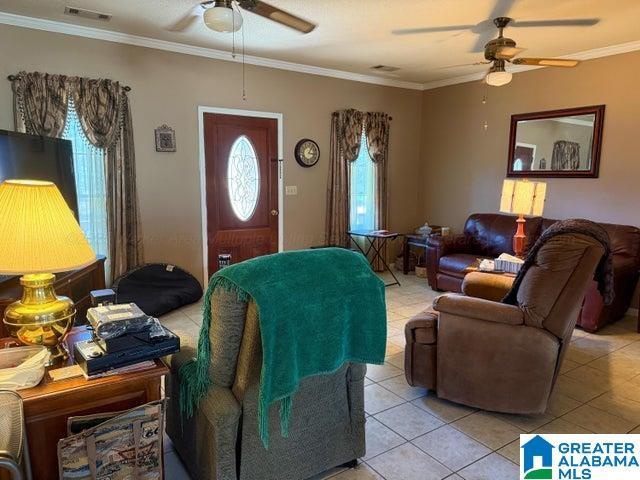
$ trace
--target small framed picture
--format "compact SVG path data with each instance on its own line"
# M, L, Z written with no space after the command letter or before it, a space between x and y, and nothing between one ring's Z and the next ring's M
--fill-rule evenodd
M176 145L175 130L165 124L155 129L155 136L156 152L176 152Z

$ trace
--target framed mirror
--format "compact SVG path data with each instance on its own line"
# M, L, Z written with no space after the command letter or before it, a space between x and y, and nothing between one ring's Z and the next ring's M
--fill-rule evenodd
M598 178L605 105L593 106L559 110L512 115L511 122L507 177L539 177Z

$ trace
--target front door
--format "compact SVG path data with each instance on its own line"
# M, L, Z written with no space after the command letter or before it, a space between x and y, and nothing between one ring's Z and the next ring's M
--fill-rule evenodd
M278 176L277 123L275 119L204 113L205 176L206 190L208 254L208 274L212 274L218 270L218 255L231 254L231 264L258 256L278 252Z

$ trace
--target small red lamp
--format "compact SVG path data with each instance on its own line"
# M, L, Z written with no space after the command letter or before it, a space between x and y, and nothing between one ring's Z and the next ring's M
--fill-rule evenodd
M502 193L500 205L500 212L514 214L518 215L517 221L517 229L513 239L513 249L517 257L523 258L526 242L526 237L524 228L526 220L523 215L541 216L543 212L546 195L546 183L523 180L513 180L505 179L503 183Z

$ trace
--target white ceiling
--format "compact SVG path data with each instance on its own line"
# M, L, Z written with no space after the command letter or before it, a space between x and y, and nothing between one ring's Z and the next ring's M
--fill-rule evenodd
M506 15L519 20L538 20L595 17L601 18L600 24L590 27L511 28L505 34L517 41L518 46L528 48L522 55L534 57L565 56L576 53L640 40L640 1L633 0L269 0L271 4L316 22L319 27L307 36L245 11L243 31L247 54L254 56L418 84L431 83L482 72L485 66L445 67L483 60L482 52L472 52L480 34L485 41L497 35L497 29L487 21L473 32L469 30L399 36L390 33L395 29L479 23L496 16ZM0 0L0 11L194 46L230 51L232 36L211 31L200 21L185 34L167 30L196 4L198 0ZM112 21L102 22L64 15L66 5L112 14ZM389 74L372 72L369 67L379 64L401 67L399 71ZM236 34L236 42L241 42L241 35Z

